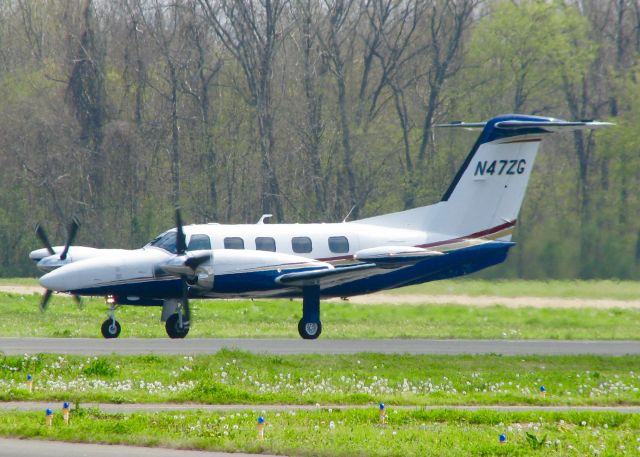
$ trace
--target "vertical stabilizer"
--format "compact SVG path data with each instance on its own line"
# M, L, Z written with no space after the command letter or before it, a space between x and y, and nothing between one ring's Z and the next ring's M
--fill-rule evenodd
M418 228L431 232L460 236L478 236L508 241L522 204L538 149L544 136L557 131L596 128L611 125L607 123L587 121L571 122L550 118L520 115L506 115L493 118L485 123L460 123L440 125L439 127L458 128L482 128L482 132L466 159L439 203L406 211L365 219L357 222L396 227Z

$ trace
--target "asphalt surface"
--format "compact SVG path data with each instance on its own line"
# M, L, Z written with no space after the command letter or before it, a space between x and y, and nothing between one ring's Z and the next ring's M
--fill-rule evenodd
M120 457L124 456L131 457L246 457L253 456L256 454L210 452L156 448L135 447L131 446L70 443L51 441L8 439L0 439L0 456L5 457L100 457ZM263 457L270 457L265 454L259 454Z
M320 339L313 341L297 339L221 339L187 338L183 340L172 340L168 338L150 339L128 338L108 340L89 338L31 338L1 337L0 342L0 352L7 355L43 353L55 353L85 355L103 355L115 353L125 355L148 354L170 354L183 355L212 354L224 349L237 349L250 352L285 355L290 354L351 354L369 352L388 354L440 354L445 355L468 354L532 355L574 355L587 354L617 356L631 354L640 354L640 341L532 340L442 340L410 339L342 340Z

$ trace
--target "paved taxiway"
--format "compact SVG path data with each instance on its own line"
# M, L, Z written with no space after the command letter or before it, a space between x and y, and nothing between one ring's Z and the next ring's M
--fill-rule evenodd
M131 457L244 457L255 456L255 454L210 452L156 448L135 447L131 446L70 443L51 441L8 439L0 439L0 457L32 457L36 456L57 457L120 457L124 456ZM265 454L260 454L261 457L270 457Z
M390 354L406 353L411 354L439 354L446 355L469 354L532 355L572 355L589 354L615 356L631 354L640 354L640 341L530 340L439 340L413 339L339 340L323 339L308 341L297 339L224 339L186 338L185 340L126 338L107 340L96 338L33 338L1 337L0 342L0 352L8 355L42 353L55 353L85 355L102 355L114 353L126 355L145 354L178 354L190 355L215 353L223 349L236 349L256 353L264 353L284 355L291 354L352 354L366 352Z

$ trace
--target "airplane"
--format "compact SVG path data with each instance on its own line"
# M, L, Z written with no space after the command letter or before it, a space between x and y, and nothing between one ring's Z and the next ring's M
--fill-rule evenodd
M596 121L569 121L545 117L513 114L495 117L485 122L439 124L440 128L481 129L477 140L440 201L434 204L348 222L301 224L267 224L267 214L256 224L225 225L214 223L183 226L178 208L176 212L176 227L164 232L139 249L100 249L72 245L79 223L73 219L65 246L52 247L40 225L35 231L46 247L31 252L30 256L45 273L39 281L46 290L40 307L44 310L53 291L79 296L104 296L110 309L101 329L104 338L117 338L122 327L115 317L117 306L162 306L161 319L170 338L185 338L192 322L188 299L261 298L302 298L302 316L298 324L298 332L303 339L316 339L321 335L320 300L332 297L347 297L465 275L503 262L514 244L511 240L539 146L545 135L556 132L602 128L613 124Z

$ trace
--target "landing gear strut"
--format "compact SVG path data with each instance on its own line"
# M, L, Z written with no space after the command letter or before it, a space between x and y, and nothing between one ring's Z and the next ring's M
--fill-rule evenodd
M165 328L168 336L173 339L181 339L186 337L189 331L190 325L190 315L189 308L182 305L182 303L178 303L176 307L176 312L170 315L167 319L165 324Z
M108 339L117 338L120 334L121 330L121 326L119 322L115 319L115 311L118 305L114 303L111 303L110 308L108 312L108 317L103 323L101 327L101 332L104 338Z
M304 339L317 339L320 335L322 331L322 324L320 320L320 287L317 285L303 287L303 313L302 318L299 322L298 329L300 336Z

